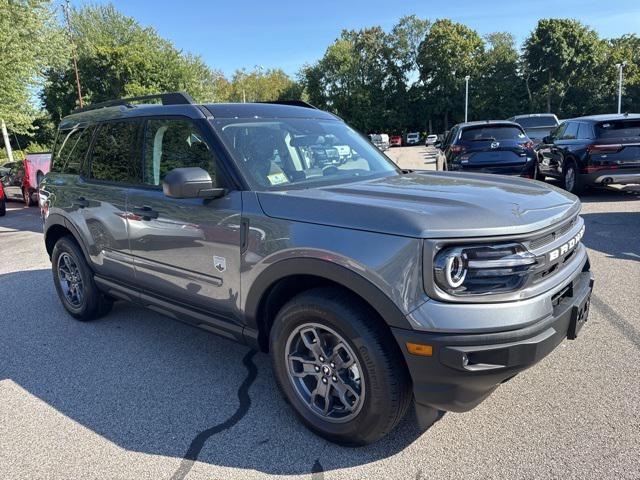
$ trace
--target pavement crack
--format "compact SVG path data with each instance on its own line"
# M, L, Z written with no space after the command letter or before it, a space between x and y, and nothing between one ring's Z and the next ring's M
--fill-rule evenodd
M251 400L249 394L249 388L255 380L257 376L257 368L253 361L256 351L250 351L243 357L243 363L247 369L247 375L239 388L237 393L239 401L239 407L233 415L223 422L200 432L192 441L178 468L171 478L171 480L183 480L190 471L194 463L198 458L204 445L211 437L232 427L238 423L247 413L251 405Z

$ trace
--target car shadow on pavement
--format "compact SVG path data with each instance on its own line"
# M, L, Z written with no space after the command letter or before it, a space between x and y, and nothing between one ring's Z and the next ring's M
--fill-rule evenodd
M64 415L124 449L184 459L171 479L185 478L195 460L215 465L285 475L315 473L365 464L394 455L416 440L423 432L418 426L413 413L408 414L399 427L373 446L358 448L339 447L312 434L299 423L277 390L272 374L268 356L141 308L118 302L111 313L102 319L87 323L76 321L66 314L56 295L49 269L0 274L3 295L0 322L3 339L0 349L0 380L8 378ZM25 286L33 286L37 294L24 299Z

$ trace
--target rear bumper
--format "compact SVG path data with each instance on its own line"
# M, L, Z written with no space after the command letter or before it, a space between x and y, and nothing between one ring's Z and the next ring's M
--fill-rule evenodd
M602 184L640 184L640 169L629 169L629 171L614 170L606 171L600 171L585 175L589 183Z
M587 270L578 274L554 307L552 314L540 321L521 329L477 334L461 334L431 333L393 328L393 333L403 352L413 381L414 395L417 403L442 410L460 412L467 411L478 405L502 383L541 360L569 335L587 319L589 300L593 286L593 275ZM411 355L405 346L407 342L432 345L432 357Z

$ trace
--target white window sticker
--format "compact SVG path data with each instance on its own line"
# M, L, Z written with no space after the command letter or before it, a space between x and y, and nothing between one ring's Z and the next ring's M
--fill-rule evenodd
M275 173L267 176L268 179L271 185L277 185L285 183L288 183L288 179L284 173Z

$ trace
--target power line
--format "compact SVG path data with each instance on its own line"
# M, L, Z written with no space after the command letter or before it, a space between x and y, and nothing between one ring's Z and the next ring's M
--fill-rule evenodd
M78 99L80 109L84 106L81 89L80 79L77 62L77 57L76 48L75 44L73 40L73 36L70 23L69 11L70 7L70 0L66 0L66 2L63 7L72 48L73 59Z

